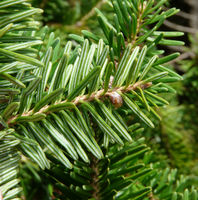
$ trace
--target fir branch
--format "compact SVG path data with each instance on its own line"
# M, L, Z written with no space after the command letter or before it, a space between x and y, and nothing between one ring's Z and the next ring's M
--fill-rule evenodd
M177 194L188 180L184 178L176 182L176 170L165 169L159 170L160 166L154 164L148 167L152 158L147 145L142 144L145 140L138 140L132 136L144 133L140 124L133 122L128 128L128 116L136 115L147 125L154 127L152 121L144 113L145 108L155 116L160 118L152 106L156 107L166 105L167 101L160 97L157 93L174 91L167 83L182 79L176 73L163 65L179 56L179 54L173 54L157 59L164 53L156 48L157 44L170 45L183 45L178 41L164 39L168 37L181 37L182 33L157 31L165 19L176 13L176 9L160 13L165 0L160 1L155 4L155 0L141 1L101 0L95 7L99 7L105 2L112 3L115 15L115 28L111 23L99 10L98 20L106 38L103 40L88 31L83 32L85 38L77 36L77 41L84 44L78 46L73 50L71 42L67 42L65 49L60 50L60 38L54 38L54 32L47 39L47 45L41 42L47 34L45 28L33 38L35 27L30 16L41 11L33 8L31 12L22 10L26 4L21 4L21 0L3 0L0 7L4 6L8 7L9 3L14 6L10 11L16 10L16 6L20 8L18 13L10 13L8 21L3 19L1 24L6 25L0 32L3 45L1 50L3 71L1 77L5 79L2 83L6 89L1 89L3 99L0 101L6 101L10 96L9 105L0 106L3 114L0 119L0 148L1 157L0 162L0 199L14 199L22 190L18 187L19 179L6 171L12 167L14 160L16 169L20 167L21 154L25 155L36 163L41 169L45 169L55 181L52 186L56 185L62 199L107 199L148 199L152 200L163 199L178 199ZM85 27L87 19L95 14L93 9L73 26ZM185 199L198 195L197 191L185 189L184 194ZM21 33L22 38L10 33L4 33L8 30ZM23 27L23 22L27 20L33 25ZM16 65L15 61L29 63L28 68L20 63ZM123 106L121 110L116 110L124 101L127 107ZM10 29L10 22L18 22L20 26L16 24ZM40 43L27 41L41 38ZM18 189L13 194L12 188L17 184ZM45 7L47 0L43 0L41 6ZM18 87L24 88L24 82L27 88L20 91ZM98 45L89 41L87 37L95 41ZM1 188L1 177L5 178L3 184ZM113 62L119 65L114 70ZM17 171L13 170L11 174L17 175ZM15 45L16 37L20 43ZM40 45L33 50L33 45ZM17 129L6 129L13 126ZM108 66L109 58L112 62ZM125 143L120 136L126 139ZM27 28L30 32L26 35ZM139 183L136 188L134 183ZM26 16L21 18L25 12ZM15 52L16 48L20 50Z
M141 3L139 6L139 10L137 20L137 26L136 33L133 37L132 40L132 42L131 42L134 47L135 45L135 43L138 37L138 35L141 29L142 17L142 15L144 11L144 7L141 7Z
M82 103L83 101L88 102L90 102L94 100L95 99L101 99L107 97L111 97L112 94L116 92L121 93L125 93L131 91L133 91L139 88L144 89L148 88L148 87L152 86L152 82L145 83L142 81L138 82L135 82L137 83L130 85L127 87L123 86L121 87L117 87L112 89L108 89L106 93L104 93L104 89L98 90L100 91L95 92L90 95L84 95L76 97L72 102L74 105L78 105ZM16 122L17 118L21 117L25 117L32 116L33 110L31 110L26 113L23 113L21 116L17 115L8 119L7 124L8 122L8 126L12 126L16 124ZM41 114L43 113L48 114L52 112L47 112L47 108L48 109L50 105L46 105L37 112L34 114ZM55 105L59 105L67 102L67 98L66 100L53 104Z
M98 91L89 96L87 95L83 95L78 97L74 99L73 103L76 105L77 105L81 102L84 101L89 102L94 100L95 99L100 99L102 98L111 96L112 93L117 92L125 93L130 91L135 90L139 87L143 89L145 89L151 86L152 84L151 82L147 83L143 83L142 81L140 82L138 82L132 85L129 85L127 88L124 86L111 89L107 89L109 90L104 94L104 89ZM65 102L67 101L63 101L63 103Z

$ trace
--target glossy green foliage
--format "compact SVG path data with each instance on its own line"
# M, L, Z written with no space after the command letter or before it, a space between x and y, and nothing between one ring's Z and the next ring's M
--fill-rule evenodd
M126 147L120 148L116 145L111 147L108 152L102 160L98 160L93 157L92 158L90 165L77 161L75 163L75 167L71 170L66 169L62 166L56 167L54 165L52 171L47 169L47 178L49 179L52 174L60 183L55 186L57 190L60 190L64 194L61 198L80 199L88 199L92 197L92 194L95 198L106 199L127 199L132 198L136 199L145 197L151 192L151 188L149 187L144 188L143 185L139 184L130 191L132 192L126 193L126 188L133 184L138 182L141 178L151 173L152 170L143 163L142 159L144 155L149 149L144 144L140 144L145 140L141 139L134 143L133 143ZM120 150L115 154L115 149ZM54 193L57 197L60 195Z
M14 129L1 128L7 126L4 122L14 115L15 115L19 108L19 98L16 96L21 94L21 89L26 87L27 83L34 79L34 76L30 74L30 71L38 67L43 67L42 63L38 58L38 46L42 44L41 38L34 35L33 32L38 29L39 23L31 18L32 15L41 13L42 10L34 8L24 0L19 0L15 1L12 0L8 1L0 1L0 8L1 17L0 22L0 61L0 99L1 120L0 143L0 187L1 195L3 195L3 199L14 199L22 190L19 184L20 180L18 177L19 164L21 159L20 154L17 149L17 147L21 141L21 136L18 138ZM32 144L34 141L28 141ZM18 10L15 13L14 10ZM26 142L27 140L22 140Z
M1 167L6 174L15 159L17 168L21 159L18 154L24 157L25 163L32 162L53 182L52 193L58 190L57 199L127 199L146 200L151 195L161 198L165 194L159 192L165 187L163 183L167 182L168 172L162 170L164 180L160 180L156 173L161 170L154 164L150 164L149 149L144 143L144 139L137 140L136 135L142 133L144 124L154 128L153 117L160 118L154 109L169 104L160 94L163 90L167 93L174 91L167 83L183 79L179 75L167 67L166 63L176 58L180 54L176 53L166 56L156 56L164 52L155 49L158 44L172 43L163 38L177 36L182 34L162 32L157 30L162 24L164 19L176 13L177 9L171 9L164 12L158 11L164 2L145 1L113 0L108 2L114 14L113 25L100 11L96 9L100 26L106 38L100 37L83 30L84 37L72 35L80 44L67 41L65 47L61 46L60 38L55 37L54 33L48 33L48 27L38 28L38 22L31 17L42 11L34 8L24 0L3 0L0 4L0 12L4 15L0 20L0 109L0 154L7 148L12 152L8 155L13 159L7 161L3 154L0 158ZM0 190L3 194L4 199L13 199L20 195L19 180L14 176L4 180L4 176L0 173ZM185 187L180 186L168 179L174 185L167 194L166 199L176 198L184 192L182 199L193 198L197 199L196 189L191 192ZM127 120L132 117L137 120Z
M156 55L162 53L154 50L157 44L165 45L183 45L184 43L180 41L170 40L171 37L176 37L184 35L180 32L168 32L158 31L158 29L162 24L165 19L173 15L179 11L175 7L165 12L161 10L161 6L166 2L164 1L159 1L157 5L154 1L134 1L134 2L126 0L123 1L119 0L112 0L108 2L114 13L113 24L109 20L100 10L96 9L98 17L98 21L102 30L104 34L104 39L105 43L109 45L111 50L111 59L114 59L114 55L116 59L121 59L122 55L122 51L126 49L126 43L131 43L133 47L135 47L143 43L147 45L149 49L153 49L152 54ZM96 42L101 38L97 36L95 36L87 31L86 32L82 31L82 34L87 37ZM148 29L148 25L154 28ZM70 36L73 37L74 35ZM155 14L152 13L155 12Z
M5 129L2 131L0 131L0 164L1 162L0 169L0 187L1 195L2 195L4 199L14 199L18 193L19 193L23 190L22 189L19 184L20 180L18 177L19 164L20 160L20 156L18 152L17 151L17 146L20 142L20 140L18 139L13 135L14 131L13 129Z

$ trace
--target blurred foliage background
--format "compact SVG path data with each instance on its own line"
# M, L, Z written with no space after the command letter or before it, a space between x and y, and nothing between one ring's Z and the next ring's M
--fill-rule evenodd
M182 11L164 22L163 30L173 31L174 30L182 31L186 34L180 38L186 43L185 47L174 47L174 46L164 49L167 53L173 52L176 50L181 53L180 57L169 65L184 77L184 81L172 85L178 92L170 96L164 97L172 102L158 113L162 118L161 122L156 122L156 128L151 130L146 126L144 132L148 145L151 146L156 156L156 161L160 161L164 167L178 168L180 173L196 178L198 174L198 90L198 10L197 0L170 0L167 4L168 7L177 7ZM94 7L100 8L110 20L112 16L107 0L32 0L33 6L42 8L44 12L40 19L44 25L49 26L52 31L54 31L56 36L60 37L63 46L69 38L70 33L81 34L81 30L89 30L98 34L100 34L100 30L96 18L96 14ZM37 194L43 200L41 190L37 188L42 188L43 196L50 192L50 184L46 185L39 177L46 176L30 165L25 164L21 170L21 176L24 177L24 186L28 182L29 188L25 186L27 194L31 193L27 190L31 190L33 184L35 189L32 192L32 199L36 198ZM33 174L34 179L31 178Z

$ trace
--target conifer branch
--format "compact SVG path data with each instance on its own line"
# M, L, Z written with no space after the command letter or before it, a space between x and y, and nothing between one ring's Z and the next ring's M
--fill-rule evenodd
M83 101L88 102L90 102L94 100L95 99L101 99L107 97L111 97L112 94L116 92L124 93L132 91L134 91L139 88L144 89L148 88L148 87L152 86L152 82L145 83L142 81L138 82L136 82L136 83L127 87L126 86L118 87L112 89L108 89L106 93L104 93L104 89L98 90L100 91L95 92L90 95L84 95L76 97L72 102L74 105L78 105L82 103ZM21 116L17 115L8 119L8 126L12 126L16 124L15 121L13 124L12 122L16 120L18 117L25 116L30 116L33 114L33 110L31 110L26 113L23 113ZM43 113L48 114L52 112L46 112L50 105L46 105L37 112L34 114L41 114ZM56 103L55 104L55 105L62 104L68 102L67 99L66 100Z
M138 16L137 19L137 28L136 33L133 37L132 43L135 47L135 43L138 37L139 32L140 32L142 20L142 16L144 9L144 7L141 7L141 3L139 6L139 11L140 11Z
M53 189L50 193L51 198L72 199L116 199L120 200L129 199L148 199L152 200L165 199L169 200L178 199L180 193L187 199L197 199L198 193L195 189L189 190L188 178L183 177L177 180L177 169L164 168L152 162L154 160L152 153L142 137L144 129L139 121L150 127L154 127L153 118L162 119L154 109L168 104L169 103L158 94L163 93L169 94L176 91L168 83L181 80L183 78L168 67L163 65L172 61L179 56L178 52L163 57L163 51L157 48L157 44L169 46L180 46L184 43L173 38L184 35L181 33L158 30L164 20L178 12L175 8L162 12L161 9L165 1L143 0L126 1L116 0L109 1L105 0L99 1L96 7L100 7L106 1L114 11L113 18L106 17L100 10L96 9L99 24L105 38L88 31L82 31L83 37L73 34L69 38L76 40L79 45L72 45L72 41L68 41L63 49L60 42L60 38L55 38L54 32L49 35L46 26L39 31L38 22L33 20L32 15L41 13L41 9L34 9L24 0L3 0L0 4L0 12L7 11L0 21L1 60L0 67L1 82L0 93L0 146L0 199L18 199L21 191L26 189L25 183L20 187L19 183L21 178L17 175L24 155L32 161L42 170L46 169L39 179L46 178L45 183L49 182ZM84 26L86 20L94 15L94 8L74 26ZM43 0L40 7L44 7L48 0ZM115 109L121 106L124 101L124 106L120 109ZM187 189L183 188L184 184Z

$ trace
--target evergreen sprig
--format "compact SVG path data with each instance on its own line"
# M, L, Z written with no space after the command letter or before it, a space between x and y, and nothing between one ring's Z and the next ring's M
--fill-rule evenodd
M114 10L114 24L111 24L101 11L97 10L99 22L106 38L100 39L91 33L83 31L85 37L71 36L79 40L81 44L74 46L71 41L67 42L65 48L61 47L59 38L55 38L53 33L48 36L47 27L40 28L33 16L39 14L42 10L33 8L26 0L3 0L0 4L0 11L2 15L0 22L0 112L0 190L4 199L18 199L21 190L17 173L22 158L29 159L38 165L54 182L54 187L58 192L56 199L149 199L157 198L172 199L198 199L196 190L184 187L186 180L182 177L180 182L175 183L175 171L159 169L156 163L150 165L149 156L150 149L145 145L143 139L137 140L134 135L143 131L142 123L154 128L150 115L160 118L154 107L165 106L168 102L159 95L162 91L167 93L174 91L167 83L183 79L177 74L164 65L177 57L178 53L164 56L162 51L157 49L157 44L170 45L183 44L179 41L163 39L167 37L174 37L183 34L175 32L159 32L158 29L166 18L176 13L177 9L161 12L159 8L163 5L164 1L160 1L156 3L152 0L147 1L113 0L109 3ZM129 124L127 118L132 116L138 119L141 125L135 123ZM158 175L159 170L163 176L162 181Z

